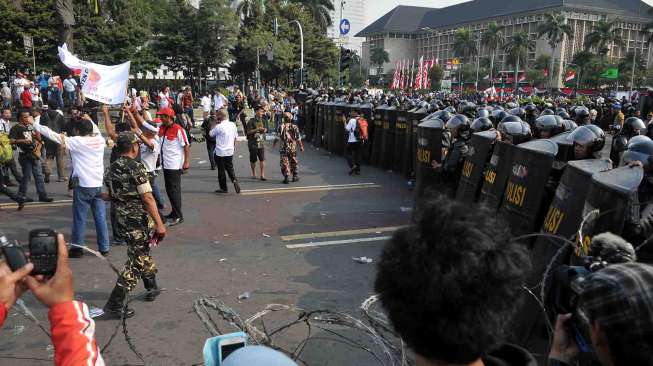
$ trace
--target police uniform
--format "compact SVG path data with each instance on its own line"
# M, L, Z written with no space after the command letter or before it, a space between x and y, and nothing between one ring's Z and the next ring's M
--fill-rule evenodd
M150 291L146 300L153 301L159 291L155 279L157 270L154 260L151 255L149 244L150 234L154 229L154 223L144 206L141 195L152 191L147 171L141 162L125 156L119 156L110 166L105 174L104 183L110 195L117 214L115 224L124 237L127 247L127 259L105 308L105 313L112 313L118 316L122 311L122 305L127 293L137 285L139 279L143 279L146 289ZM138 143L138 140L132 132L121 132L118 138L117 145L132 144Z
M298 172L297 145L301 138L300 131L296 125L289 123L284 123L279 126L278 133L280 144L280 162L281 172L284 177L288 177L291 173L293 175L293 179L296 179Z

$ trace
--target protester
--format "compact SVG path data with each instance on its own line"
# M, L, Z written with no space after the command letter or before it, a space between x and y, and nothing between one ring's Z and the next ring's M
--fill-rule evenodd
M350 168L349 175L360 175L361 170L360 165L361 146L362 142L359 140L358 131L358 111L351 111L351 117L345 126L345 130L347 133L347 142L345 155L349 168Z
M228 191L226 180L226 173L229 177L232 182L236 193L240 193L240 186L235 174L233 164L233 157L236 141L238 134L236 124L228 120L228 113L225 109L221 109L216 112L216 121L212 123L212 128L209 133L209 137L215 140L214 160L218 168L218 177L219 189L214 192L219 193L227 193Z
M228 102L227 98L223 95L219 89L216 89L214 93L213 101L214 109L216 112L221 109L227 107L228 103Z
M252 179L257 179L256 172L256 162L258 161L260 165L260 180L264 181L268 179L265 178L265 142L267 129L265 127L265 123L263 119L263 116L265 112L265 106L259 105L255 111L255 116L248 121L245 127L245 131L247 136Z
M108 255L110 248L108 230L106 220L106 206L101 194L103 184L105 140L102 136L97 125L93 122L88 114L84 114L72 127L76 136L67 136L56 132L46 126L36 124L35 128L46 138L67 148L70 153L73 169L71 183L74 192L72 209L73 213L73 223L71 243L77 246L85 246L85 240L86 222L89 208L91 210L94 218L97 239L98 249L102 255ZM83 249L76 247L71 247L69 255L73 258L83 257Z
M11 173L19 184L22 180L22 174L18 170L16 162L14 158L16 154L14 153L11 159L7 162L0 164L0 170L3 170L4 181L2 183L8 186L15 186L17 185L10 180L10 175ZM2 112L0 116L0 134L5 134L7 138L3 141L6 145L7 141L10 145L11 143L9 136L12 126L11 119L12 113L10 107L3 107ZM15 150L15 146L12 146L12 149Z
M26 110L19 113L19 123L13 126L9 132L9 136L12 144L18 147L20 151L18 161L21 167L22 175L18 194L25 198L26 203L34 201L26 196L27 187L33 175L40 202L53 202L52 198L48 197L45 187L41 167L41 150L42 142L41 135L38 130L34 127L32 118L29 111Z
M188 117L192 127L195 127L194 113L193 108L193 103L194 101L191 88L190 87L186 87L183 92L182 97L181 104L184 112Z
M212 102L208 92L204 92L200 103L202 108L203 116L203 121L206 121L210 115Z
M493 211L480 207L470 210L467 205L442 198L426 201L418 214L416 224L398 230L384 247L378 267L375 288L394 328L402 339L415 353L417 366L442 365L503 365L536 366L536 362L523 348L505 343L510 330L508 321L517 307L522 284L531 262L523 245L511 240L507 224L499 220Z
M185 131L180 125L174 123L175 114L173 110L169 108L165 108L158 111L157 116L162 120L162 125L158 132L161 139L161 163L163 170L166 190L172 209L171 213L165 217L168 224L172 226L183 222L181 187L181 176L183 172L189 169L190 165L189 141Z
M101 366L105 364L100 352L95 336L95 324L89 313L88 305L74 299L73 276L69 265L66 245L62 234L58 234L57 238L58 252L56 272L52 278L47 279L42 276L31 276L30 272L35 268L31 262L13 273L5 262L0 262L0 328L3 325L11 308L27 289L31 291L36 299L48 308L48 317L50 322L51 338L54 349L54 365L78 365Z
M133 310L123 308L123 303L129 291L133 289L142 277L147 293L145 301L153 301L161 293L156 281L156 265L150 253L151 247L156 245L166 235L166 229L159 215L149 182L149 178L144 166L135 159L140 156L139 146L139 140L132 131L126 131L119 134L116 143L116 148L120 156L109 168L104 179L108 194L108 198L116 207L118 214L117 226L123 234L128 248L127 252L128 258L112 292L104 308L105 314L115 318L127 318L134 315Z
M291 113L287 112L283 115L283 122L279 127L274 143L276 145L277 141L280 141L280 158L281 172L284 177L282 183L289 184L289 177L292 173L292 182L299 182L298 171L297 148L304 152L304 146L301 138L301 134L298 127L292 123L293 117Z
M215 112L210 112L210 117L205 118L201 126L205 138L207 151L209 157L209 161L211 166L211 170L216 170L215 153L215 138L210 137L210 131L212 130L214 123L216 119Z
M44 142L45 152L45 158L41 158L45 163L44 181L47 183L50 181L52 161L56 159L56 166L58 178L58 182L63 182L69 180L65 174L65 147L50 140L46 139ZM38 114L39 118L38 122L40 125L47 126L54 131L58 133L63 133L65 130L65 122L63 114L59 111L54 110L50 110L48 105L44 105L41 109L37 108L33 108L32 116L36 119Z
M2 108L10 108L12 104L12 98L11 89L8 87L7 82L3 81L0 85L1 85L0 90L0 98L2 102Z

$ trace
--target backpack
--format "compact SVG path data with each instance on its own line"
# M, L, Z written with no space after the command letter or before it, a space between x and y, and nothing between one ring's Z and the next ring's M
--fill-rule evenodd
M10 141L9 137L5 132L0 132L0 163L4 164L13 161L13 150Z
M356 128L357 136L358 139L363 141L367 141L369 137L368 132L368 124L367 120L363 117L359 117L358 119L357 117L357 124Z

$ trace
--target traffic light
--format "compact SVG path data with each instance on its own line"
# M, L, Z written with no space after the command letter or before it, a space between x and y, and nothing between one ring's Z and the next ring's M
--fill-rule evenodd
M352 51L348 49L341 47L340 51L340 71L341 73L348 69L349 68L352 56Z

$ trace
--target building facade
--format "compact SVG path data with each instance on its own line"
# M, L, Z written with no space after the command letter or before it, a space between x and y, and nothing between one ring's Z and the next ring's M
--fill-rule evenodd
M367 0L346 0L342 6L342 19L347 19L350 24L350 29L348 34L344 37L340 37L340 32L339 25L341 17L340 10L340 0L335 0L333 3L335 8L330 14L332 21L332 26L327 28L327 36L339 43L344 47L356 51L360 56L362 45L366 38L362 37L354 37L367 25L366 10Z
M645 3L639 0L525 0L521 2L506 0L475 0L439 9L402 6L397 7L365 28L356 35L366 37L363 46L363 65L376 69L375 65L370 65L369 55L372 48L381 47L389 53L390 62L383 64L383 73L393 70L396 61L403 59L435 58L441 65L455 58L453 50L454 36L458 28L468 28L472 33L472 38L478 40L491 21L503 26L503 35L507 41L515 32L526 32L536 45L535 49L527 55L529 62L533 62L539 55L552 55L557 64L558 76L557 81L561 79L560 74L566 65L570 63L575 53L585 48L585 38L593 29L593 24L601 19L617 19L623 44L611 46L607 56L613 58L621 58L628 53L634 51L644 56L648 66L651 61L649 37L650 33L645 30L645 25L653 20L648 12L651 8ZM570 39L566 37L553 51L546 40L537 38L537 27L543 22L545 13L562 13L573 30L574 37ZM513 70L506 63L506 53L501 48L495 52L495 62L501 70ZM490 57L491 50L483 46L479 40L480 58Z

